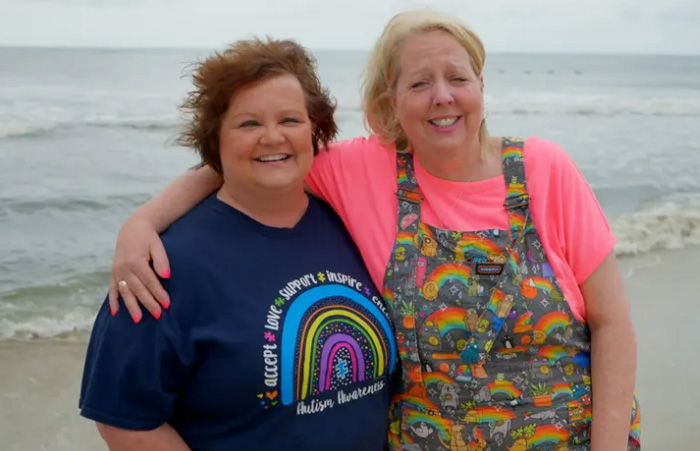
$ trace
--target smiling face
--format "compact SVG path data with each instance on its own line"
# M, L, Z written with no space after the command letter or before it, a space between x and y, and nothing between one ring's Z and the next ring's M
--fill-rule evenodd
M412 148L418 153L428 153L433 157L449 157L474 145L478 146L483 107L483 80L474 70L471 58L466 50L452 35L443 31L430 31L411 36L404 41L399 51L399 70L394 99L395 114Z
M313 158L312 125L308 116L304 92L297 78L292 75L285 74L272 77L239 90L233 95L228 109L224 116L219 134L220 140L220 155L225 183L229 183L254 189L274 190L303 189L303 179L310 170Z

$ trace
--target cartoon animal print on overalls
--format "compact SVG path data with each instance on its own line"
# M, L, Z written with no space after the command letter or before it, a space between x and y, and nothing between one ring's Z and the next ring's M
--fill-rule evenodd
M500 450L588 450L590 446L591 400L590 333L587 324L575 318L563 294L530 216L529 199L523 161L523 140L503 138L502 161L507 193L504 205L509 215L510 230L453 231L426 225L421 219L422 194L417 183L411 153L397 153L399 211L397 236L385 277L384 294L392 308L402 366L402 379L392 406L390 434L391 449L450 451ZM629 450L639 450L639 410L635 398L629 440Z

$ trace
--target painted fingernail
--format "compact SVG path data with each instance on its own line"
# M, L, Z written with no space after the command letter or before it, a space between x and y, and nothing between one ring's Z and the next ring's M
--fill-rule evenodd
M142 317L140 313L138 314L134 314L132 317L133 320L135 324L137 324L141 321Z
M162 300L160 302L163 308L167 310L170 306L170 301L166 299Z
M159 320L161 317L161 311L155 311L154 310L153 315L156 319L157 320Z
M118 310L116 309L118 308L114 308L110 307L111 315L111 316L115 316Z
M169 279L171 274L171 273L170 269L165 269L161 271L161 277L165 279Z

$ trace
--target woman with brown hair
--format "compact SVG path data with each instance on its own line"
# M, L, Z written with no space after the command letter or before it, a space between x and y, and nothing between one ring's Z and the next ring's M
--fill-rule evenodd
M89 346L80 400L81 415L96 421L100 432L111 450L177 451L192 450L228 451L236 449L382 450L386 443L390 389L389 378L397 359L393 331L385 308L348 233L330 207L305 193L304 182L315 154L335 136L334 106L316 76L314 61L304 49L292 41L240 41L198 64L194 77L195 88L183 105L193 118L180 140L198 152L203 163L222 176L224 184L161 234L173 276L163 282L173 303L161 316L142 318L116 314L106 299L96 319Z

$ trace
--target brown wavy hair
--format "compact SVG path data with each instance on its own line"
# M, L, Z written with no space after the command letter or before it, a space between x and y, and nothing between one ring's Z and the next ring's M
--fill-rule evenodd
M220 128L233 96L242 88L278 75L289 74L296 77L305 93L307 110L312 127L312 142L315 156L321 146L326 146L335 138L338 128L333 116L336 106L327 89L323 88L316 72L316 61L306 49L292 40L282 40L254 38L235 42L222 52L218 52L191 66L194 88L187 96L181 107L181 111L191 118L177 140L178 144L194 149L201 156L202 164L211 166L217 173L222 173L219 136Z

